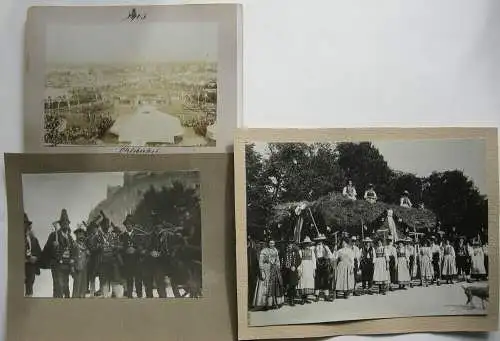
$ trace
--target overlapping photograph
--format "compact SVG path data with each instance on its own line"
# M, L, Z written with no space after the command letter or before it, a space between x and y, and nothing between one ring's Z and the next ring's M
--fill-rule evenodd
M489 303L488 192L486 177L486 142L482 139L420 139L388 140L338 141L340 142L279 142L247 141L245 147L247 260L248 264L248 326L263 326L300 324L396 317L463 315L486 315Z
M25 248L25 297L72 298L200 298L202 293L202 276L200 179L198 171L177 171L171 172L63 173L23 174L23 181Z

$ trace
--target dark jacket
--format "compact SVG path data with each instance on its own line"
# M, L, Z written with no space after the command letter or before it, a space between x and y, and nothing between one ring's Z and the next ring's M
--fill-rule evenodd
M42 252L42 262L45 268L51 268L59 264L69 264L69 261L74 258L74 240L69 232L68 233L67 237L64 237L63 233L59 230L50 234ZM57 235L58 247L54 246L54 242L56 241L56 233Z
M28 263L26 264L31 264L35 269L36 274L40 274L40 269L42 266L42 252L41 247L38 240L34 235L30 233L29 235L31 247L30 251L31 255L32 256L37 258L37 261L34 263Z

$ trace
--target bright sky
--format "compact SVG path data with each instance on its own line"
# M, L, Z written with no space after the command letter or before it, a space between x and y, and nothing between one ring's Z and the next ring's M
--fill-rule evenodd
M131 25L126 21L120 24L75 26L67 25L48 25L46 35L46 61L50 63L76 63L145 62L194 61L217 61L218 23L159 23L135 24Z
M463 171L465 175L471 178L482 194L486 194L486 172L485 168L486 158L486 151L485 141L481 139L452 139L442 140L406 140L376 141L372 142L379 150L390 167L395 170L403 171L412 173L418 176L428 176L434 171L442 171L459 169ZM266 153L266 143L257 142L255 148L257 151Z
M98 203L106 198L107 190L108 185L114 186L123 184L123 173L52 173L50 174L23 174L23 196L24 208L30 219L33 223L33 230L43 248L50 232L53 231L52 223L60 218L61 210L66 207L71 223L71 230L76 229L77 224L87 220L90 212Z

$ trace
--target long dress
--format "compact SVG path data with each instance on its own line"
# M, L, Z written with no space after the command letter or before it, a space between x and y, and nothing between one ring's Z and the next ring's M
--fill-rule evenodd
M337 255L338 262L336 274L336 291L350 291L354 290L355 281L354 272L354 254L353 250L349 247L345 247L338 250Z
M409 284L411 280L409 269L409 255L405 246L397 249L397 264L396 268L397 274L397 282L400 284Z
M443 259L442 270L442 275L448 277L449 277L453 276L457 274L457 271L455 257L455 253L454 248L450 245L446 245L443 250L444 255Z
M431 247L420 247L419 255L420 257L420 275L422 280L429 280L433 279L434 273L434 271L432 263L432 252L430 248Z
M300 254L302 261L299 267L299 272L300 278L298 286L299 291L301 295L309 295L314 294L315 284L314 274L316 269L316 259L313 245L300 250Z
M477 275L481 276L486 274L486 270L484 264L484 253L482 247L475 247L473 248L472 259L472 275Z
M257 283L254 298L253 307L267 307L279 305L284 302L284 294L283 285L280 268L280 261L278 252L276 248L265 248L260 252L259 261L260 277Z
M390 282L390 277L387 264L389 259L386 250L385 246L380 246L375 249L374 271L373 278L374 284L386 284Z

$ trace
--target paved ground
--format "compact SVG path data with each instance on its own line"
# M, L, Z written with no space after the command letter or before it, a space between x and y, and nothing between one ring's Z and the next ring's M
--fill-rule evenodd
M480 299L474 298L473 305L466 305L466 298L462 285L486 286L487 282L477 282L472 284L462 283L456 283L452 285L447 285L423 287L417 287L389 292L385 295L375 295L352 296L348 299L339 298L332 302L326 302L322 301L304 305L286 306L276 310L253 312L249 312L249 324L253 326L284 324L298 324L378 318L433 315L474 315L487 313L482 308Z
M51 272L48 270L41 270L41 275L37 276L34 287L34 297L52 298L52 283ZM170 298L175 298L171 287L167 286L167 295ZM69 285L70 283L70 291L72 291L73 281L72 277L70 275ZM154 296L158 297L156 290L154 290ZM98 289L99 287L99 283L97 278L96 283ZM183 294L184 292L181 288L179 293ZM143 288L143 295L145 298L145 293ZM167 280L167 284L168 285L168 278Z

